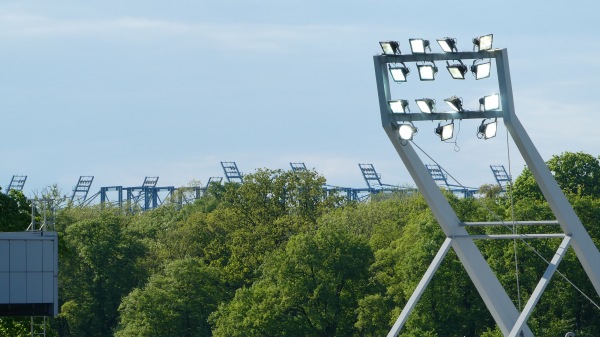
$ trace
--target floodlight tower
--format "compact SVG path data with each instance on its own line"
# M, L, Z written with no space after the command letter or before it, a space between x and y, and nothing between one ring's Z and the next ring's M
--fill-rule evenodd
M496 180L498 184L503 191L505 191L507 186L509 186L512 180L511 176L508 174L504 166L502 165L490 165L490 169L491 169Z
M76 200L79 202L77 203L81 205L85 204L86 199L92 184L94 176L80 176L80 177L76 186L73 190L73 193L71 197L72 204Z
M236 182L243 183L243 177L237 166L238 165L234 162L221 162L221 165L223 169L226 178L228 182Z
M529 337L534 336L526 323L549 281L568 248L572 247L595 289L600 295L600 253L571 206L515 114L507 49L492 49L492 35L486 35L473 40L475 46L473 52L457 52L456 39L446 38L437 40L444 53L426 53L431 47L426 39L410 39L412 54L401 55L399 42L393 41L380 42L384 54L374 56L374 62L380 112L383 128L429 206L446 236L446 239L389 333L388 337L397 336L449 249L453 248L504 336L515 337L520 336ZM413 123L424 121L439 121L440 125L434 131L443 140L452 138L453 122L442 126L442 120L478 119L483 120L477 131L478 138L487 139L496 135L496 119L502 119L516 145L533 175L564 233L560 234L542 234L470 235L465 228L470 225L490 225L490 223L466 223L461 221L443 195L411 144L417 130ZM528 239L526 238L561 237L562 241L543 276L532 293L521 313L517 310L475 244L473 239L508 238ZM434 80L437 72L436 61L445 61L451 78L464 80L468 70L463 60L473 61L471 68L476 80L489 77L493 59L498 80L499 94L481 97L479 110L470 110L462 105L462 101L454 96L446 99L452 111L439 113L430 98L415 100L422 113L408 113L408 100L392 98L390 88L390 75L394 82L405 82L410 71L406 64L416 64L420 80Z
M292 171L296 172L299 171L306 171L307 169L305 163L301 162L290 162L290 164Z
M371 164L359 164L361 163L358 164L364 179L368 186L369 190L373 190L377 188L382 188L381 178L381 174L377 173L373 165Z
M27 175L13 175L11 181L8 186L6 190L8 194L8 191L13 190L22 191L27 178Z

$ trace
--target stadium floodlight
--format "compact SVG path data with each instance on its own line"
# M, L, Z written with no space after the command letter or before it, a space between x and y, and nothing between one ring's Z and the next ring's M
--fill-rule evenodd
M434 62L430 62L433 64L421 64L417 65L418 70L419 72L419 76L421 81L433 81L435 78L435 74L437 74L438 69Z
M399 43L396 41L381 41L383 42L379 42L382 49L384 55L399 55L401 54L399 46Z
M390 100L392 101L388 101L388 104L393 113L406 113L410 111L407 100Z
M491 73L491 61L480 63L478 63L478 60L475 60L471 66L471 70L476 79L477 80L485 78L490 77Z
M452 97L445 99L445 100L450 107L455 111L458 112L464 112L462 99L456 96L452 96Z
M488 34L490 35L479 36L481 37L475 38L473 39L474 49L479 50L477 51L492 50L493 34Z
M413 54L422 54L426 53L426 51L428 48L431 52L430 44L428 40L420 39L409 39L411 50Z
M479 99L480 109L481 110L485 111L496 110L500 108L500 98L499 94L493 94Z
M465 76L468 71L467 67L463 62L459 60L457 64L451 64L447 61L446 60L447 66L447 68L450 74L453 79L465 79Z
M453 136L454 122L453 124L453 121L450 123L442 126L440 122L437 127L435 129L435 134L439 136L442 141L445 141L452 138Z
M410 124L400 124L398 130L399 136L401 140L412 140L414 136L418 131L418 130L414 125Z
M392 77L395 82L406 82L406 78L409 73L410 73L410 69L402 62L402 66L394 65L393 67L390 63L389 68L389 70Z
M435 100L427 98L423 98L421 99L416 99L417 106L418 106L422 113L433 113L435 110Z
M477 137L481 139L487 139L495 137L497 132L497 120L496 118L493 122L485 123L487 121L484 119L479 127L478 126L477 133Z
M456 45L456 39L447 37L441 39L437 39L437 41L440 46L445 53L449 53L456 52L458 51Z

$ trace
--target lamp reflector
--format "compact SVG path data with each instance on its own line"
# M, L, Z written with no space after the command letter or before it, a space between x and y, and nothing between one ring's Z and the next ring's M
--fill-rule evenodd
M454 125L455 124L451 123L443 126L439 125L436 127L435 132L440 138L443 141L450 139L453 137L453 131Z
M399 43L396 41L381 41L383 42L379 42L382 49L384 55L397 55L401 54L399 47Z
M417 133L417 129L413 126L409 124L403 124L401 125L400 125L398 130L400 139L405 140L412 140L414 135Z
M422 98L424 99L416 99L417 106L418 106L422 113L433 113L435 108L435 101L432 99L426 98Z
M451 66L447 61L447 68L450 74L453 79L465 79L465 76L468 70L466 65L465 65L461 62L457 64L452 64Z
M491 138L495 137L497 132L497 120L493 120L495 121L486 124L484 119L481 124L478 128L478 135L477 133L478 138L488 139Z
M411 50L413 54L422 54L426 53L426 49L430 49L430 45L428 40L420 39L409 39Z
M482 98L481 97L479 101L480 105L480 110L482 106L483 107L483 111L496 110L500 108L500 101L499 94L494 94L492 95L486 96Z
M395 66L389 65L389 70L392 77L395 82L406 82L406 78L409 73L410 73L410 69L405 66Z
M452 96L452 97L445 99L445 100L447 103L454 111L459 112L463 112L464 110L462 104L462 99L456 96Z
M437 39L437 41L440 46L444 52L448 53L457 52L456 41L456 39L447 37L446 37L442 39Z
M490 50L492 49L493 37L493 33L488 35L481 36L473 39L473 43L475 47L476 46L479 51Z
M391 100L393 101L388 101L389 106L393 113L405 113L409 111L410 111L408 107L408 101L406 100Z
M477 80L485 78L490 77L491 71L491 62L488 61L488 62L476 64L475 63L471 66L471 70L476 79Z
M435 74L437 74L438 68L434 65L436 64L430 65L425 64L423 65L417 65L418 70L419 72L419 76L421 81L431 81L435 79Z

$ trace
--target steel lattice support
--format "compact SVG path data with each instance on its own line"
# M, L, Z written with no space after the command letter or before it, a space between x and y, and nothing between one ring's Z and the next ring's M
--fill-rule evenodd
M519 336L530 337L534 335L526 324L527 319L568 246L572 247L595 289L600 295L600 253L559 187L554 178L515 114L507 53L506 48L474 52L460 52L437 54L383 55L374 56L374 62L380 111L383 127L391 142L432 211L447 238L444 246L450 245L456 254L500 329L505 336ZM477 247L465 227L441 192L427 169L415 151L410 141L400 139L398 133L399 124L425 120L475 119L501 118L544 195L564 233L565 238L549 267L522 313L517 310ZM424 114L418 113L393 113L387 102L391 100L388 64L393 64L426 61L477 60L480 59L495 59L501 103L501 109L488 111L468 111ZM427 285L430 276L426 275L413 294L416 301ZM404 322L400 318L387 336L397 336ZM434 274L437 264L444 254L442 249L428 270L428 274ZM410 303L404 308L410 312Z
M77 184L73 190L73 193L70 199L72 203L76 201L81 205L85 204L86 199L92 184L94 176L80 176Z
M13 175L11 181L8 186L6 191L14 190L21 191L23 190L27 177L27 175Z
M238 165L234 162L221 162L221 165L223 169L226 178L228 182L234 182L243 183L243 177L237 166Z

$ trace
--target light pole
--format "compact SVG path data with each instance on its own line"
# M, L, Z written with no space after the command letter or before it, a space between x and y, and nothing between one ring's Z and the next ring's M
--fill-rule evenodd
M427 49L431 50L428 40L410 39L412 54L401 55L398 43L393 41L381 42L384 54L374 56L374 62L382 126L418 188L423 195L445 235L446 239L389 333L387 337L396 337L451 246L453 248L487 307L504 335L511 336L534 336L526 323L532 311L569 246L573 247L596 291L600 294L600 253L564 195L515 114L507 53L507 49L492 49L490 35L474 39L477 51L458 53L454 39L445 38L438 40L444 53L426 53ZM556 233L538 236L524 235L470 236L466 229L470 225L492 225L488 223L466 224L459 219L411 145L416 128L413 123L424 121L440 121L440 127L435 131L443 141L445 137L452 137L452 130L444 130L441 124L442 120L483 119L477 135L485 139L493 137L496 125L484 121L502 119L516 145L532 173L564 233L558 235L563 239L544 275L533 292L522 312L518 311L474 243L473 239L501 239L514 238L525 239L537 237L557 237ZM488 77L494 60L498 79L499 94L481 98L479 110L468 110L452 97L446 100L452 109L447 112L436 112L427 100L416 100L421 113L409 113L406 107L409 101L391 97L390 74L394 82L406 82L406 76L410 71L406 64L416 63L421 81L434 79L437 72L436 61L446 61L447 68L452 78L463 80L468 69L464 64L463 60L473 60L472 70L476 79Z

